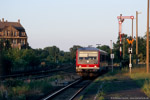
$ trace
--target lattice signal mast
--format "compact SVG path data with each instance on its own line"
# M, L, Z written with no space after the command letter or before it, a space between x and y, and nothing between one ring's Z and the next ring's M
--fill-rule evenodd
M122 42L122 23L123 23L125 19L132 19L132 39L133 37L133 22L134 16L122 16L122 14L119 15L121 16L117 16L117 17L119 24L119 30L120 44L120 57L122 53L122 46L121 48Z

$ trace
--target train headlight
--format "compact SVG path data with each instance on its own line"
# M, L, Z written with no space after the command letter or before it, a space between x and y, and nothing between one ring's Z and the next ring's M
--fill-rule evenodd
M98 67L96 65L93 67Z
M81 65L78 67L81 68Z

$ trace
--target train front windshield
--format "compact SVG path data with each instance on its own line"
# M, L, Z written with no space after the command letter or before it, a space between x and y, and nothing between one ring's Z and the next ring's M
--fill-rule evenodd
M96 51L79 51L78 59L78 63L81 64L98 64L98 52Z

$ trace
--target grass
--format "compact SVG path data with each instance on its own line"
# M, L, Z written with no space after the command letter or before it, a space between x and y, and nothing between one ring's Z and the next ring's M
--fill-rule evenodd
M107 74L103 75L98 78L93 82L91 83L93 84L89 84L91 85L87 87L84 92L82 96L82 99L79 99L82 100L85 98L87 98L87 95L92 93L94 93L92 94L97 93L96 100L104 100L104 97L105 93L103 87L102 89L100 88L103 82L106 81L104 82L109 81L114 81L118 80L118 78L119 76L121 78L119 74L118 77L117 77L116 76L119 72L119 70L115 70L114 72L108 72Z
M135 79L135 81L141 88L144 93L149 97L150 97L150 74L147 74L145 68L135 68L134 67L133 72L130 76L134 81Z
M84 96L82 94L79 98L79 100L83 100Z
M0 86L0 100L2 99L2 100L6 98L9 100L20 100L33 99L37 99L42 95L54 90L54 86L51 85L51 82L55 81L55 79L59 79L62 78L63 80L63 77L59 75L55 75L57 76L53 76L49 78L46 78L37 80L23 81L24 80L10 79L6 80L2 83L1 81ZM48 90L50 91L47 91Z
M146 74L145 72L146 72L145 68L132 68L132 74L129 74L129 70L126 66L126 68L122 68L121 70L114 70L114 72L109 72L102 76L101 76L96 80L87 88L85 93L83 97L86 97L87 93L93 89L94 89L95 84L96 85L99 87L104 81L104 83L101 90L99 91L97 95L97 99L95 100L104 100L104 96L105 97L107 93L116 91L116 92L121 90L125 90L130 89L135 87L131 85L129 86L127 85L128 83L127 79L128 81L133 80L140 86L142 91L149 97L150 97L150 74ZM114 94L115 97L120 97L120 95ZM122 81L121 83L118 81ZM119 82L116 82L117 81Z
M98 94L98 98L96 99L101 100L106 100L104 99L104 95L105 95L103 91L102 91Z

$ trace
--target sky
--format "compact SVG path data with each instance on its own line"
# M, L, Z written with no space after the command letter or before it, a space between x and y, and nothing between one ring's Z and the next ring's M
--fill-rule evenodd
M138 14L138 32L139 36L144 36L146 31L147 25L147 0L1 0L0 3L1 4L0 9L0 19L4 18L6 20L12 22L17 22L19 18L21 23L25 29L28 37L28 41L29 45L33 48L44 48L50 46L57 46L60 50L69 51L69 48L73 47L73 45L79 45L85 47L89 45L93 45L93 48L97 46L96 44L106 45L110 45L110 40L116 43L118 35L118 21L117 17L121 14L124 16L129 16L133 15L136 19L136 11L143 12L140 14ZM123 21L122 33L128 34L129 37L132 31L131 28L131 19L125 19L124 23ZM134 18L134 37L136 34L136 21Z

